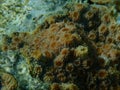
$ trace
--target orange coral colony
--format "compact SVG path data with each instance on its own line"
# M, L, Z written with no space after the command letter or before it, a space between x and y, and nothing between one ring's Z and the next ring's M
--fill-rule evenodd
M66 6L68 11L69 12L63 12L63 14L57 13L56 15L52 15L48 17L42 25L38 26L36 30L35 30L30 33L21 33L16 32L9 36L5 35L3 37L3 44L1 47L2 51L14 50L19 51L19 53L25 57L29 66L29 72L32 77L35 77L39 79L44 82L50 83L50 90L96 90L96 89L101 87L103 81L107 83L104 83L107 88L106 90L110 89L108 86L114 87L112 86L120 85L120 74L118 73L120 70L120 26L115 22L115 18L110 14L111 12L107 6L101 5L102 6L97 5L81 4L83 3L76 4L76 3L71 5ZM106 3L110 2L112 0L91 0L92 2L105 4ZM117 81L115 76L113 75L119 75L118 80L119 81ZM111 68L113 68L112 72L107 71Z

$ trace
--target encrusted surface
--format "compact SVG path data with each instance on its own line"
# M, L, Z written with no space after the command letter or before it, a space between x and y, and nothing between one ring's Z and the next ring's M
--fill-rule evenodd
M109 5L98 5L86 3L78 0L80 2L73 2L65 4L63 8L61 7L58 9L61 10L52 14L50 9L48 14L41 24L37 22L41 18L35 19L37 28L33 31L27 32L19 32L17 31L7 35L4 34L2 37L1 50L0 68L3 68L4 71L11 73L9 78L13 78L14 83L11 82L9 83L16 87L10 90L16 90L16 88L22 90L35 90L33 89L40 90L95 90L98 88L101 90L120 90L120 61L120 29L119 20L116 20L116 16L113 15L116 13L113 9L109 9ZM46 3L51 2L51 4L54 3L53 8L54 8L57 2L53 0L47 0ZM31 18L31 14L27 14L27 18ZM62 5L64 3L59 1L58 5ZM9 74L4 75L0 77L2 78ZM37 17L42 15L37 13ZM3 84L0 86L7 88ZM37 5L37 1L33 3ZM25 4L29 2L26 0ZM28 3L31 4L32 0ZM31 10L32 13L35 10ZM41 3L45 3L41 1ZM34 25L33 23L30 24ZM33 28L28 27L31 29ZM36 7L31 7L34 8Z

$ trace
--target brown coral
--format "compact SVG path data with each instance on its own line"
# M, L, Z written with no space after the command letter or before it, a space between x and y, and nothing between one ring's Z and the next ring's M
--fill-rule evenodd
M105 1L101 0L90 0L95 3L102 4L110 3L112 0L103 0Z
M2 77L1 75L2 83L2 90L16 90L18 85L17 80L10 74L3 72L2 73ZM0 71L0 73L1 73L1 72Z
M63 55L59 55L61 56L56 57L54 61L54 67L62 67L64 65L64 61L62 60L64 60L64 56Z
M106 70L104 69L100 69L102 70L99 70L98 74L98 78L101 79L105 79L106 78L108 74Z
M60 14L52 15L46 19L46 21L35 30L33 32L29 33L14 33L10 36L4 36L3 41L2 49L3 51L12 50L18 50L27 59L29 63L27 63L33 66L30 68L30 72L34 72L30 75L41 79L42 81L51 83L51 90L80 90L78 89L87 90L95 90L95 86L102 89L106 87L106 83L102 84L101 79L104 83L106 79L108 80L108 84L111 85L114 80L110 78L113 78L110 72L109 74L106 69L109 69L110 67L114 67L117 72L120 70L119 64L120 64L119 60L120 58L120 46L119 48L120 42L120 37L119 33L120 27L116 23L114 17L109 13L111 13L108 8L108 7L101 5L100 6L94 5L84 4L80 3L82 4L76 4L70 5L68 12L64 14ZM99 3L105 3L109 2L109 0L105 1L101 1L101 0L96 1L91 0L91 1ZM96 82L100 82L97 85ZM62 84L60 83L66 83L64 84L60 85ZM117 78L120 80L120 77ZM40 78L42 77L43 79Z
M99 28L99 33L105 35L103 34L107 33L107 26L105 24L101 24Z
M50 87L50 90L61 90L60 87L61 86L57 83L53 83Z

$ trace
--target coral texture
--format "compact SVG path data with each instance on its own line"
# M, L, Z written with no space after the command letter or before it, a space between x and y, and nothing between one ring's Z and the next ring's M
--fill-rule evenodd
M3 36L3 44L1 47L2 51L14 50L20 52L21 55L23 55L27 62L29 67L29 72L32 77L37 78L46 83L50 83L50 90L95 90L99 87L99 90L119 90L120 88L120 61L120 25L116 23L116 21L113 15L110 10L106 6L100 5L90 5L87 3L77 3L73 4L69 4L64 7L68 10L63 14L57 13L56 15L52 15L48 17L44 23L36 28L33 32L13 32L10 36L6 35Z
M1 69L0 71L0 75L2 87L1 90L16 90L18 85L17 81L14 77L13 75L12 77L12 75L2 71Z

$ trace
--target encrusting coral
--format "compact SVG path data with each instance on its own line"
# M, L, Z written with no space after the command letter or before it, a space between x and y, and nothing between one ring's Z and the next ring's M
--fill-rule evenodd
M14 76L8 73L4 72L1 70L0 71L0 80L1 78L0 82L2 85L2 86L1 90L16 90L18 85L18 83L16 79L15 80Z
M105 6L95 5L89 5L88 3L82 4L77 3L79 4L70 5L72 6L70 7L65 6L70 10L64 14L59 14L53 15L46 19L45 23L41 25L34 31L30 33L17 33L19 32L14 33L10 36L4 36L3 41L2 49L3 51L10 50L18 50L26 59L28 63L30 68L29 72L30 72L31 76L36 77L40 79L45 82L51 83L51 89L49 90L95 90L100 87L100 90L104 90L112 88L119 88L119 82L113 83L111 82L115 82L114 76L113 74L115 73L108 72L108 71L110 67L115 68L115 70L119 72L120 66L120 48L118 45L120 40L119 36L120 26L116 23L114 18L111 14L109 9ZM119 73L118 78L120 81L120 73ZM61 85L60 86L61 83L66 83ZM64 89L60 89L63 88L64 86ZM102 89L105 88L107 89Z
M104 4L112 2L112 0L103 0L105 1L101 0L89 0L95 3Z

